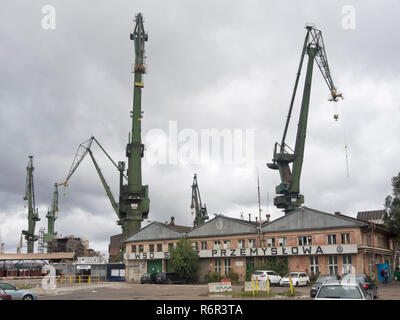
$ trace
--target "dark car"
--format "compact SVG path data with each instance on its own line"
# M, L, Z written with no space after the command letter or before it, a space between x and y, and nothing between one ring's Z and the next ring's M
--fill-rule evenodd
M155 283L155 281L156 273L148 273L144 274L141 278L141 284L148 283Z
M161 273L157 273L155 279L155 283L160 284L181 284L185 283L185 280L178 275L177 273L167 272L159 272Z
M378 298L378 288L374 280L371 279L368 275L362 274L347 274L342 277L343 282L345 282L358 281L363 287L366 290L370 293L373 298Z
M12 300L12 296L8 294L2 289L0 287L0 300Z
M314 299L317 300L372 300L373 298L362 285L362 284L357 281L350 281L348 282L333 280L323 282L320 288L317 293Z
M310 290L310 297L315 297L315 296L318 291L318 290L325 281L332 280L340 280L340 276L338 275L329 275L325 274L327 275L319 275L316 281Z

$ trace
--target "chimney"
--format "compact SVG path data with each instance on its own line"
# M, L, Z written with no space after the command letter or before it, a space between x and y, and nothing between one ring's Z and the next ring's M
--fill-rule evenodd
M251 222L251 214L249 212L248 216L249 214L249 222Z
M171 218L170 225L174 226L175 224L174 219L175 219L173 215Z
M338 212L333 213L337 216L340 216L341 214L341 213L337 211Z
M270 221L270 214L266 214L266 219L267 219L266 223L268 224Z
M256 216L255 218L256 224L258 221L257 222L258 218Z

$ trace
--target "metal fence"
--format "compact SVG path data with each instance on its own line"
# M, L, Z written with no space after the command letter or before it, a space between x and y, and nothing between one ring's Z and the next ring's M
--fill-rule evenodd
M64 275L55 279L58 284L62 284L85 283L91 284L92 283L100 283L101 281L101 277L97 275Z

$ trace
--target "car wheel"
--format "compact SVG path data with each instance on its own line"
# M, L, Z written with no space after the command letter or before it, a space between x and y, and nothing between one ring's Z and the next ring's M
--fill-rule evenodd
M309 286L309 281L307 279L306 284L306 286Z
M299 282L296 282L295 286L298 287L299 286Z
M378 289L376 289L376 291L374 295L374 298L377 299L379 298L378 291Z
M33 300L33 299L32 295L28 295L30 294L26 295L21 299L24 300Z

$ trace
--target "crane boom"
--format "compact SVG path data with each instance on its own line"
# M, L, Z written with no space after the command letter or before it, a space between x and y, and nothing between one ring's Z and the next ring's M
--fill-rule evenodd
M205 223L205 220L209 219L206 206L205 203L203 207L202 203L199 188L197 180L197 176L195 173L194 176L192 187L192 199L191 206L192 212L193 210L195 214L194 227L199 226Z
M304 155L305 144L310 97L312 80L313 66L315 61L330 91L331 96L330 101L338 102L338 98L343 98L336 88L331 77L326 53L321 31L311 26L306 26L307 33L305 38L294 88L287 117L281 144L275 143L273 161L274 162L266 164L270 169L279 170L281 182L276 188L276 193L281 195L274 198L274 204L279 208L284 209L286 214L298 208L304 201L304 196L300 194L300 180ZM300 113L295 145L295 150L292 150L286 143L286 137L297 89L304 58L307 53L308 60ZM293 163L291 169L289 163ZM278 146L281 148L278 153Z

